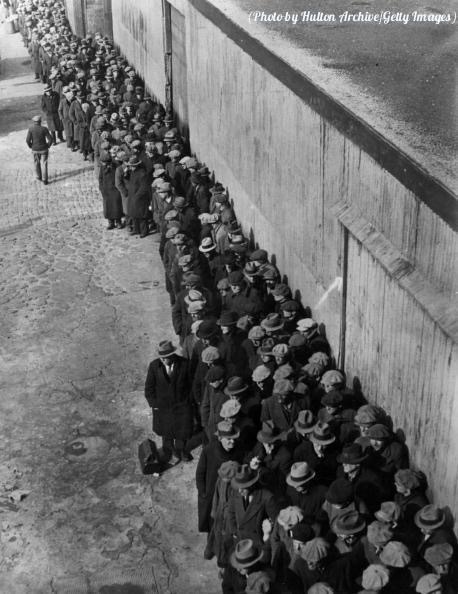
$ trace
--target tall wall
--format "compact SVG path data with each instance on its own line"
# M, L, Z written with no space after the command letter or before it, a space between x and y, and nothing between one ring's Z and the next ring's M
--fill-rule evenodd
M454 461L458 446L458 409L455 380L457 367L456 339L458 335L456 311L451 300L456 291L457 240L445 211L451 200L450 193L368 127L314 87L313 83L279 63L275 73L276 57L265 58L266 50L251 42L216 9L218 2L191 0L187 4L174 0L170 3L184 15L188 90L178 89L182 103L186 99L191 148L227 187L245 231L270 252L303 303L311 307L314 318L323 323L337 359L344 364L350 382L360 383L368 400L382 404L392 415L396 428L403 428L413 462L428 474L436 501L458 511L458 467ZM143 65L125 51L136 43L115 32L115 38L137 67ZM158 3L150 2L150 18L158 19ZM145 49L150 60L157 65L162 57ZM114 6L133 4L133 0L114 0ZM143 3L136 0L134 11ZM161 86L153 88L159 95Z
M105 36L112 37L111 0L65 0L67 11L67 15L73 32L79 36L85 36L86 34L98 32Z
M143 78L147 87L160 102L165 104L165 77L163 31L162 4L161 0L112 0L113 30L113 39L126 57L135 67L137 71Z

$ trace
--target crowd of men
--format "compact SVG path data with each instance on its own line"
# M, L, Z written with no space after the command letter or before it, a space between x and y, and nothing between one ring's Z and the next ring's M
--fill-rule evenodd
M203 446L197 463L198 529L208 535L203 558L216 560L224 594L272 592L322 594L384 593L389 594L454 594L458 593L457 542L444 511L428 500L426 475L410 466L407 448L395 432L390 415L347 387L344 373L337 369L332 349L310 312L295 298L266 251L250 244L244 234L226 190L194 156L174 125L173 116L146 94L142 80L106 37L97 34L80 39L71 33L62 4L51 0L20 0L17 4L21 31L30 53L36 78L46 85L41 106L48 125L51 145L64 139L69 149L93 161L110 229L124 226L144 238L151 230L160 234L159 246L178 347L166 339L159 344L157 358L149 365L144 392L153 414L153 431L162 438L161 457L170 465L193 460L192 452Z

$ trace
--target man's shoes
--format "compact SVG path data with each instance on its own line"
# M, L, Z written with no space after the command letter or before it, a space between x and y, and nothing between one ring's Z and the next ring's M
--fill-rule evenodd
M181 460L184 462L189 462L193 461L193 456L189 453L183 452L181 455Z
M168 463L170 466L174 466L178 464L180 461L180 457L179 457L174 454L173 454L168 461Z
M111 221L107 227L107 230L111 230L115 228L115 224L112 222Z
M148 232L140 234L140 238L144 238L144 237L148 236Z
M37 177L35 178L39 181L42 181L42 178L41 177Z
M140 234L136 231L132 230L131 230L130 233L131 236Z
M119 229L123 229L125 225L125 224L120 221L119 220L116 224L116 228Z
M43 181L44 185L48 185L48 180L45 180Z

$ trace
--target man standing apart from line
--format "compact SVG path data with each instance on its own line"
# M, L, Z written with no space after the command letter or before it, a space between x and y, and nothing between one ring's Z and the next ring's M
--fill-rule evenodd
M48 184L48 159L49 149L53 143L53 138L47 127L41 125L41 116L37 115L32 118L33 124L28 130L26 140L27 145L31 148L35 165L36 177L46 185ZM43 175L42 170L41 161L43 158Z

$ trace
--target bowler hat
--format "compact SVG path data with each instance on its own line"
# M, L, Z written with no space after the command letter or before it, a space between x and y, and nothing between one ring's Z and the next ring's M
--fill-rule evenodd
M417 526L421 529L429 530L433 530L443 525L445 521L445 515L443 510L432 504L428 504L421 509L415 514L414 521Z
M176 348L172 343L172 342L168 340L164 340L159 343L158 348L158 353L159 357L168 357L176 352Z
M281 435L279 429L275 427L272 421L269 420L262 423L262 428L257 434L257 438L259 442L269 444L273 443L281 439Z
M348 445L344 447L341 454L337 456L337 461L342 464L359 464L367 459L367 455L363 451L361 445L356 443Z
M236 489L242 489L247 488L255 484L259 479L259 472L252 469L246 464L242 464L238 469L232 481L232 486Z
M249 539L240 540L236 545L235 549L230 558L231 565L237 569L250 567L260 561L263 556L263 551L261 547L255 544L253 540ZM236 481L235 477L232 482Z
M336 505L340 505L347 504L353 500L354 494L354 489L352 484L347 479L343 478L338 478L333 481L330 485L326 493L326 500L330 503Z
M334 520L332 530L338 535L351 535L356 534L364 530L366 526L366 523L363 516L359 512L355 510L351 510L340 515Z
M235 424L231 423L227 420L223 420L217 424L217 430L215 433L216 436L220 438L235 439L240 436L240 432Z
M335 436L332 432L330 427L327 423L319 422L318 421L310 435L311 441L319 445L328 445L335 442Z
M241 377L237 376L233 376L229 378L226 388L224 389L224 393L229 396L239 394L247 390L248 386L245 381Z
M203 339L208 339L212 337L219 332L218 326L213 321L209 320L204 320L200 326L196 334L198 338Z
M286 481L288 485L295 487L302 485L308 482L314 478L316 474L314 470L310 468L307 462L297 462L292 465L289 473L287 476Z
M297 419L294 424L294 427L299 434L304 435L308 434L312 432L315 425L315 421L313 413L309 410L301 410L298 414Z

